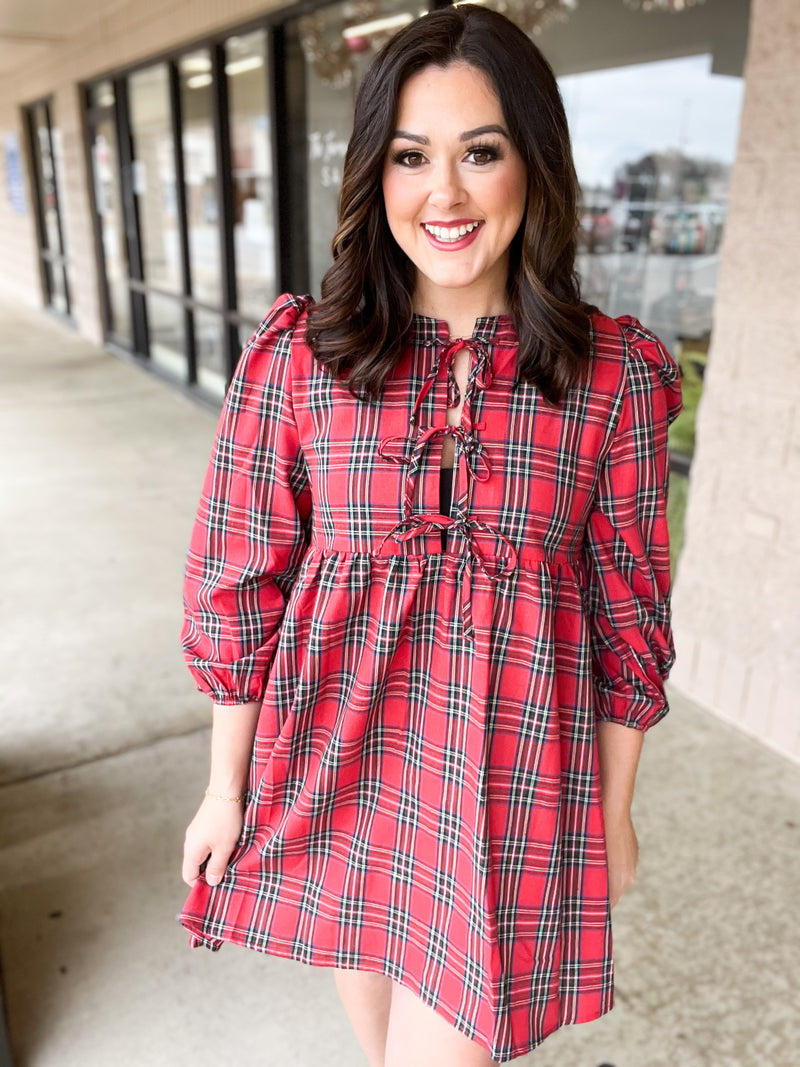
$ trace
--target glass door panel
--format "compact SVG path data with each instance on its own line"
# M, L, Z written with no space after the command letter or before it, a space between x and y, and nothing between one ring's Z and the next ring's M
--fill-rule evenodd
M128 266L119 179L119 165L113 112L97 120L92 125L90 140L96 213L98 217L108 299L109 320L107 324L108 333L127 347L132 347L130 295L128 285ZM102 99L113 101L113 89L108 83L104 83L107 87Z
M219 314L198 309L194 313L195 342L197 365L197 382L207 392L222 400L225 394L226 379L223 355L223 319Z
M261 30L229 39L225 45L225 68L228 82L234 221L234 237L238 308L240 312L261 319L277 296L275 273L275 232L272 215L273 173L270 140L270 117L268 111L268 75L265 31Z
M130 75L128 93L133 153L131 181L136 203L144 281L146 285L147 333L151 360L170 374L184 380L188 377L183 308L181 300L152 291L150 287L183 296L183 282L172 115L169 88L169 71L164 63Z
M146 304L150 358L154 364L180 380L186 380L186 371L184 316L182 304L176 299L149 291L145 296Z
M173 135L167 66L162 64L131 75L128 89L131 129L133 142L132 185L136 197L145 281L147 285L178 293L182 293L182 281Z
M47 102L41 102L27 109L31 152L33 159L39 239L45 302L52 309L66 315L70 314L69 295L66 271L66 255L63 226L60 211L60 170L63 166L60 133L52 124L51 105Z
M222 301L221 262L216 161L216 143L213 116L213 78L210 52L206 49L183 56L179 61L182 118L183 122L182 139L186 192L191 286L194 299L219 307Z
M45 246L46 250L57 255L62 253L59 228L57 192L54 165L50 147L49 126L46 105L40 104L34 110L34 119L41 172Z

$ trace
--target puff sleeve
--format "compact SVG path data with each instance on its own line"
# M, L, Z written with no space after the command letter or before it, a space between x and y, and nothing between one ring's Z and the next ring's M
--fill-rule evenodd
M669 469L667 429L682 408L679 367L658 339L631 316L619 317L623 347L624 373L618 418L611 444L600 469L595 498L588 518L581 559L582 579L590 629L596 719L615 722L645 731L656 723L669 711L663 688L674 658L670 610L670 555L666 512Z
M262 699L288 597L310 539L312 500L307 466L300 445L292 407L292 340L297 320L305 308L306 299L283 294L243 350L224 403L192 533L184 578L184 621L180 643L197 688L212 697L214 703L232 705Z

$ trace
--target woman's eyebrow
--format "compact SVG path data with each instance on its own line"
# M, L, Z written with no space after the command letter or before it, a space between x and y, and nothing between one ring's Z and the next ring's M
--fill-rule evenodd
M508 133L501 125L494 124L484 126L465 132L460 135L460 139L462 142L487 133L497 133L509 139Z
M392 135L392 139L403 139L412 141L423 145L427 145L430 143L429 138L401 130L396 130Z
M460 134L460 141L465 142L483 134L492 133L497 133L509 139L508 133L502 126L495 124L491 124L470 130ZM401 130L396 130L392 135L392 139L405 139L423 145L427 145L431 142L428 137Z

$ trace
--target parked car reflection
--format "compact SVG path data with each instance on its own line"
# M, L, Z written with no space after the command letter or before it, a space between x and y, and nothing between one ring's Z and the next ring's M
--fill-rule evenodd
M579 249L590 252L609 251L613 250L616 228L608 205L595 205L584 208L581 217L581 221L578 237Z
M664 208L655 214L650 230L649 240L651 251L678 254L704 254L715 252L720 244L725 212L720 206L712 204L698 204L696 205L681 205Z

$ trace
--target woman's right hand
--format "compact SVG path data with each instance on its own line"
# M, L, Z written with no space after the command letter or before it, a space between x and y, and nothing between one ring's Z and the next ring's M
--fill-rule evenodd
M182 879L192 887L200 876L200 866L208 859L204 877L208 885L218 885L222 879L229 859L241 835L244 815L241 803L206 796L186 832L182 871Z

